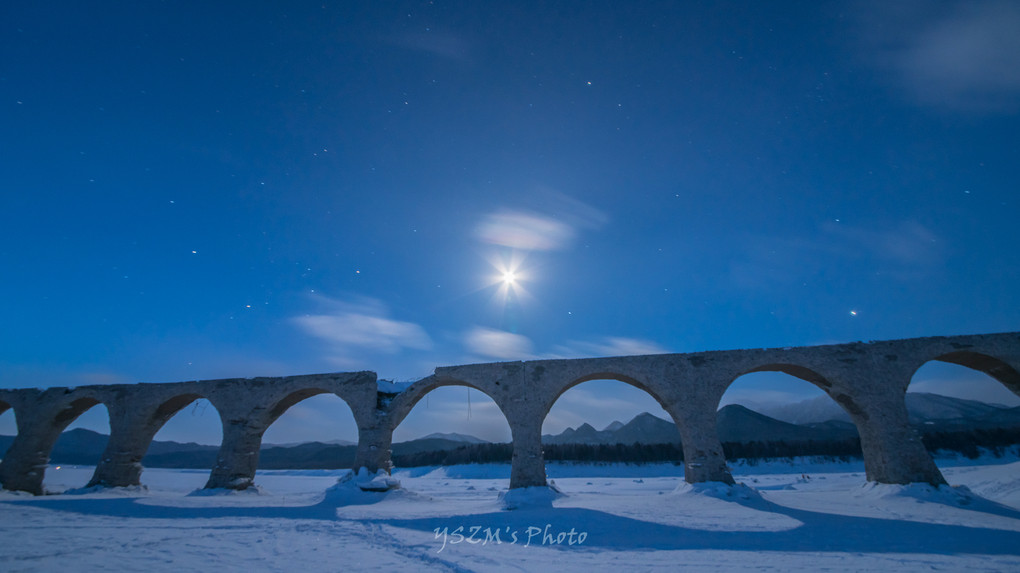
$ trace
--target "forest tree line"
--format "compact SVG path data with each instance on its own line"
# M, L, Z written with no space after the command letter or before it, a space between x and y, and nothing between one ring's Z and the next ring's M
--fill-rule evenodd
M682 446L676 443L656 444L543 444L545 461L563 461L613 463L630 463L683 462ZM860 459L862 455L859 437L842 440L820 441L779 441L723 442L723 449L727 460L745 459L752 463L762 460L812 456L841 460ZM1020 428L1004 429L978 429L949 432L933 432L922 435L922 441L929 452L942 451L955 452L970 459L978 458L982 448L1000 457L1005 448L1020 443ZM431 451L391 456L396 467L408 467L478 463L507 463L511 461L513 447L508 443L467 444L452 450Z

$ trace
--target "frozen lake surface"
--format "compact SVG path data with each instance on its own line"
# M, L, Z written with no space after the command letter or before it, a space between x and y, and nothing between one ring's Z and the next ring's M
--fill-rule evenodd
M0 571L327 571L381 569L416 571L577 571L676 569L723 571L773 569L785 571L918 570L1020 571L1020 463L1013 459L940 464L953 488L867 485L860 461L842 464L766 464L734 467L739 487L710 484L693 487L682 482L680 467L670 465L628 466L547 465L550 476L565 495L550 502L538 492L521 492L518 509L507 511L499 498L508 485L508 465L483 465L397 470L402 488L385 493L367 493L351 487L334 487L344 471L260 471L256 479L261 491L194 495L209 475L206 471L147 469L142 476L147 488L68 493L38 497L9 492L0 492ZM92 468L50 468L45 485L55 492L87 483Z

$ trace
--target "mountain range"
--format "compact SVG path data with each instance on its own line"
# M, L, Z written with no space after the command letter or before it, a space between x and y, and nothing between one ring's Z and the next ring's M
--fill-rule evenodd
M733 404L722 407L717 414L717 428L721 442L784 441L788 442L837 440L857 437L857 430L844 410L829 397L822 396L798 403L755 411L741 405ZM907 393L906 402L910 422L924 432L1020 427L1020 407L1009 407L927 393ZM543 435L543 443L556 444L679 443L680 435L674 423L643 412L626 424L614 420L601 431L586 423L576 428L569 428L556 435Z
M976 420L986 416L996 416L1013 409L1004 406L977 401L950 397L928 393L912 393L906 393L906 405L911 422L916 424L937 420L946 420L960 418ZM775 419L795 424L808 424L836 420L850 422L849 415L833 400L825 395L792 404L756 408L759 412Z
M830 399L825 396L795 404L757 412L741 405L732 404L724 407L717 414L718 434L723 443L833 441L857 437L857 431L843 410ZM923 432L1000 428L1020 428L1020 409L925 393L909 393L906 402L911 422ZM624 423L616 420L599 430L587 423L554 435L543 435L543 444L680 444L680 435L674 423L645 412ZM357 446L349 442L336 441L278 445L264 444L261 450L259 467L265 469L329 469L351 467ZM214 465L218 446L162 441L153 441L142 463L148 467L209 468ZM88 465L96 462L105 448L108 436L84 429L75 429L62 433L51 455L52 463ZM433 433L418 439L393 444L393 457L427 452L453 450L468 445L489 443L474 436L452 433ZM5 452L13 440L13 436L0 436L0 452Z
M835 421L813 424L793 424L774 419L739 405L724 406L717 414L717 428L721 442L782 441L792 442L813 440L818 441L838 440L857 437L856 427L850 422ZM680 434L675 424L646 412L638 415L626 424L615 422L600 431L586 423L576 428L569 428L556 435L543 435L543 444L627 444L640 443L651 444L680 443Z

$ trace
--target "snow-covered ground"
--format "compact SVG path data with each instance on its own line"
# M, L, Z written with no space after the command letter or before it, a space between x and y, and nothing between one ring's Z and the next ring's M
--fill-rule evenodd
M205 471L149 469L142 475L148 490L73 492L42 497L0 492L0 571L334 571L367 569L421 571L576 571L678 569L719 571L772 569L784 571L859 570L1020 571L1020 464L1014 454L1006 459L939 463L955 489L866 484L862 464L775 463L733 467L741 486L685 485L676 466L595 466L549 465L549 473L564 496L520 490L509 500L499 498L508 483L509 466L495 465L419 468L394 472L403 488L383 493L362 492L349 484L334 487L343 471L264 471L256 478L262 492L194 495L208 477ZM92 467L50 469L46 484L51 491L79 487L90 478Z

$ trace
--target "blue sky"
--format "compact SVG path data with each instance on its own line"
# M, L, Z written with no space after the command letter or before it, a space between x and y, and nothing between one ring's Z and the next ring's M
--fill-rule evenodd
M2 387L151 382L370 369L396 380L418 379L439 365L484 361L779 346L1017 330L1020 319L1020 265L1017 189L1020 161L1020 7L1011 2L885 3L881 2L487 3L275 3L123 2L103 6L12 1L0 7L0 379ZM413 412L407 432L453 431L484 416L486 399L476 392L469 421L464 388L429 398L429 413ZM323 402L296 407L271 435L277 443L349 413ZM609 386L596 397L564 398L563 425L601 404L628 403L640 412L642 398ZM811 393L774 378L747 382L749 392ZM933 384L966 375L951 369L930 375ZM511 293L499 281L509 266L517 276ZM623 406L599 417L629 418ZM0 432L14 425L9 412L0 417Z

